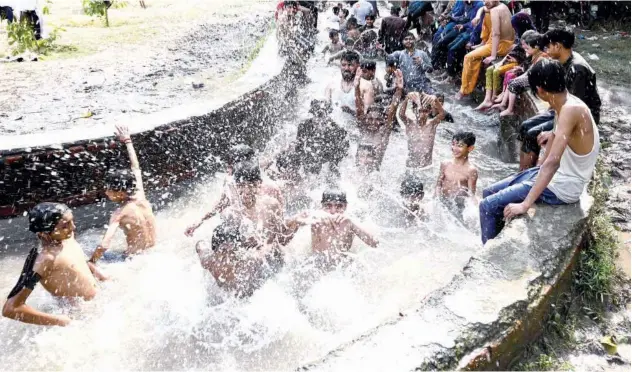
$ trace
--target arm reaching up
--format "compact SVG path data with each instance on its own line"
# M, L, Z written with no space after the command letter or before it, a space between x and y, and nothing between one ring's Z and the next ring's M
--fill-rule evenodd
M138 199L145 199L145 195L144 188L142 180L142 174L137 156L131 138L129 131L129 127L125 125L120 125L115 128L117 129L116 134L119 140L126 145L131 165L131 169L135 177L136 185L136 190L135 197Z

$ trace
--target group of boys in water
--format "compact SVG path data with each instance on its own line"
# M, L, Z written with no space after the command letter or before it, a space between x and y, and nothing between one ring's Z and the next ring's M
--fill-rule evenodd
M347 130L357 130L360 138L355 158L364 188L371 190L371 175L379 171L393 128L403 124L408 142L407 172L400 188L400 206L408 222L414 224L428 217L424 210L424 184L420 175L431 166L437 125L451 117L443 108L443 96L424 93L422 83L417 91L406 88L405 75L396 59L411 59L411 69L420 68L425 63L410 50L410 34L405 34L402 43L404 50L387 58L386 88L375 78L376 62L362 61L356 51L344 51L340 56L341 77L326 87L325 99L313 100L310 106L311 117L298 125L296 139L271 162L260 161L253 148L243 143L229 148L226 161L227 177L219 200L199 222L185 230L185 234L192 237L204 221L219 215L221 222L214 228L210 242L200 241L195 245L202 267L210 272L219 286L240 296L248 296L284 266L284 249L302 226L311 226L311 251L321 269L330 270L349 260L347 255L356 237L371 247L378 247L379 240L345 212L348 205L346 193L337 187L327 188L322 194L320 208L303 210L290 217L285 216L287 204L296 200L297 188L304 174L320 174L328 164L330 174L339 176L339 164L347 155L350 146ZM540 143L546 147L539 167L530 168L484 189L480 204L476 196L478 169L468 160L476 139L472 132L457 132L451 140L452 159L441 163L434 196L459 210L468 202L479 205L483 243L497 236L505 221L525 213L536 202L558 205L576 202L592 174L599 149L599 135L590 110L583 101L568 93L566 71L560 62L542 59L529 69L528 82L533 94L549 104L555 115L554 131L543 136ZM120 258L131 257L155 246L157 242L155 216L145 196L140 167L127 127L117 127L117 138L127 147L132 169L107 173L105 180L105 193L110 200L121 205L113 214L101 243L87 260L74 235L75 228L72 211L61 203L40 203L28 213L29 229L39 238L41 249L35 247L30 251L21 274L2 309L3 316L31 324L65 326L71 321L68 317L41 312L25 303L38 282L53 296L89 300L98 294L98 282L109 279L96 263L103 257L107 258L114 234L120 228L126 236L127 248ZM357 125L353 128L344 128L329 117L337 110Z

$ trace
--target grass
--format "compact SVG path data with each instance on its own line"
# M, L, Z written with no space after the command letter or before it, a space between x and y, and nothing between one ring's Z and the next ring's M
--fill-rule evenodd
M583 31L578 34L584 35L587 39L582 39L576 38L575 50L582 54L587 61L595 71L599 80L615 85L624 86L629 87L631 70L630 61L631 49L630 47L631 41L629 36L616 39L612 32L607 33ZM600 60L592 60L587 57L592 53L598 56ZM629 33L630 27L619 29ZM597 40L586 40L590 37L597 37ZM604 35L608 39L603 39Z
M229 75L224 79L225 83L231 83L235 81L240 77L247 72L263 47L268 38L274 30L274 24L271 24L268 30L263 36L258 39L256 44L248 56L246 60L241 69Z

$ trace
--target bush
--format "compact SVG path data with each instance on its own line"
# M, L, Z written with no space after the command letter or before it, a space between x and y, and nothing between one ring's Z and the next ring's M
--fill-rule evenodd
M31 23L23 19L21 19L8 25L7 30L9 45L11 46L13 55L18 55L27 51L31 51L40 54L46 55L55 48L55 44L60 32L64 31L64 29L57 27L50 32L48 38L43 38L39 40L35 40L35 33Z
M83 8L85 14L91 16L95 16L103 18L106 27L109 27L109 21L108 10L110 7L117 8L121 8L126 7L128 3L126 1L118 0L82 0Z

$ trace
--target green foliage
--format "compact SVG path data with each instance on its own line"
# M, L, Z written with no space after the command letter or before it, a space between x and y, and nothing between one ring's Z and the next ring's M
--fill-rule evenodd
M544 354L540 354L538 360L528 363L520 365L520 370L529 371L573 371L572 365L568 362L561 362L556 358L549 355Z
M119 0L104 1L102 0L82 0L83 9L85 14L91 16L95 16L99 17L103 19L106 27L109 27L109 19L108 10L110 7L115 8L123 8L128 5L127 1Z
M43 38L39 40L35 39L34 29L32 24L24 19L19 20L21 21L9 23L7 30L9 45L11 46L13 55L18 55L30 51L45 55L54 50L56 41L59 37L59 33L66 30L62 28L56 27L50 32L48 38Z
M46 0L45 3L44 7L43 7L42 11L44 15L49 15L50 13L50 6L52 5L52 1L50 0Z

